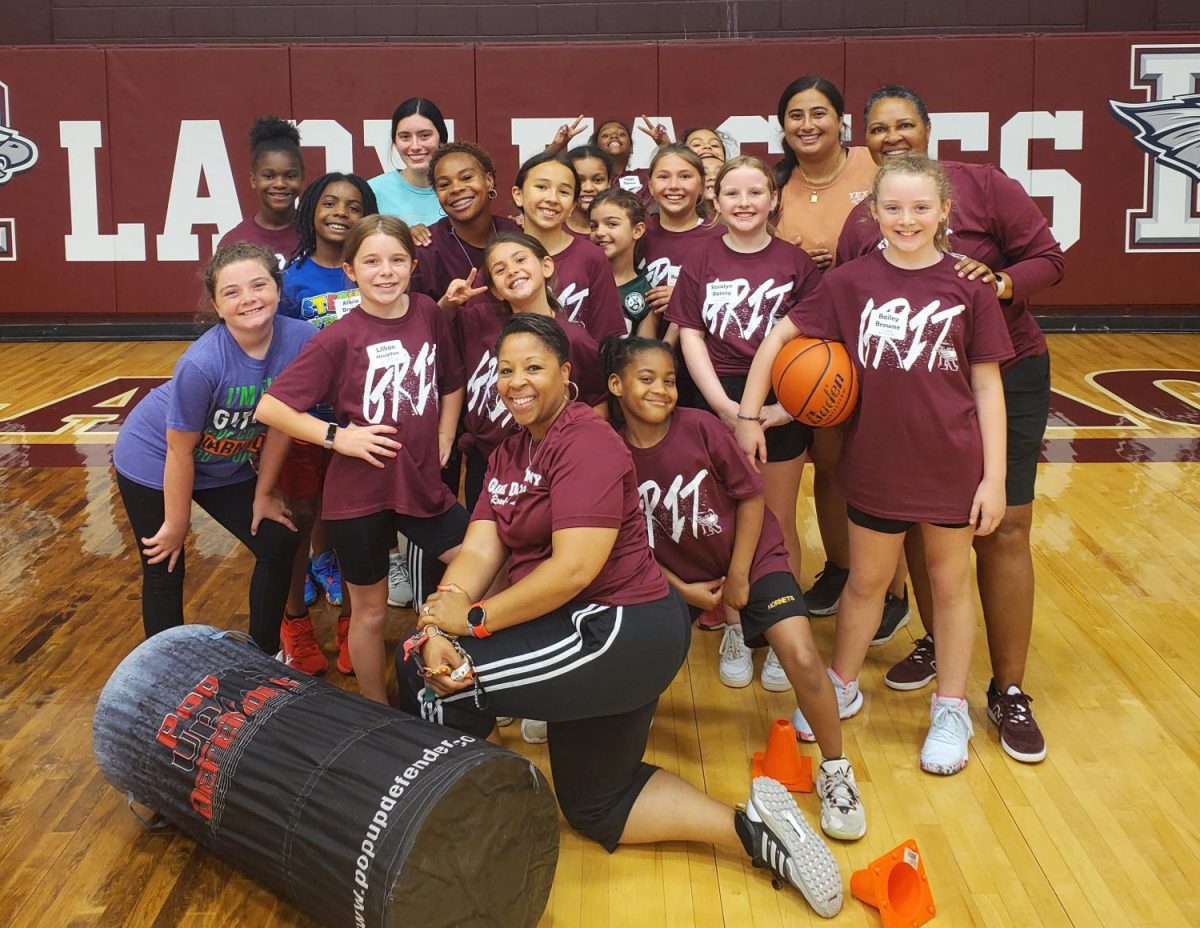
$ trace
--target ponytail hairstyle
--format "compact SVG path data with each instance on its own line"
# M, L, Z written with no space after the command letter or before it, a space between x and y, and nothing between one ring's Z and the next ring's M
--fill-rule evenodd
M573 163L561 154L556 154L544 151L529 158L521 165L514 181L514 186L522 189L530 171L534 168L546 163L555 162L561 164L567 168L574 182L574 199L578 201L581 183Z
M354 223L343 244L343 263L352 265L358 251L367 237L376 233L382 233L396 240L416 265L416 247L409 226L403 221L395 216L376 213L372 215L363 217Z
M438 134L438 145L448 142L448 129L440 109L430 100L420 97L413 97L405 100L394 110L391 120L389 159L395 152L394 144L397 128L400 121L414 115L422 116L430 121Z
M578 161L590 158L601 161L605 168L610 184L614 181L614 167L611 156L605 151L594 145L589 144L574 147L562 153L563 158L574 168Z
M623 337L611 334L603 337L599 343L599 355L606 384L615 376L619 379L624 371L635 358L646 351L662 351L675 362L672 348L666 342L634 335ZM624 423L618 398L609 388L606 400L610 423L620 425Z
M265 155L272 152L280 152L292 158L296 163L303 178L304 166L300 144L300 133L294 125L274 115L257 117L249 131L249 142L252 170L256 167L260 159Z
M568 363L570 359L570 346L566 335L557 320L533 313L516 313L505 321L498 336L493 352L494 356L499 357L502 345L509 336L520 334L530 334L537 338L555 357L560 365Z
M683 143L677 142L659 147L651 159L648 169L651 180L658 163L666 156L678 156L696 170L700 181L700 186L695 205L696 212L703 221L709 222L714 218L704 195L705 170L702 162L698 155Z
M612 187L597 194L588 209L588 218L598 205L609 204L617 206L627 215L632 227L640 223L645 224L647 217L647 212L644 205L638 196L619 187ZM634 260L635 264L641 257L645 239L644 235L634 241Z
M785 124L788 103L796 94L813 88L826 97L836 113L840 125L845 111L844 98L835 84L823 77L815 75L804 75L791 82L780 95L777 107L777 116L781 129ZM783 159L774 167L777 187L784 187L798 164L795 152L787 143L785 134Z
M751 168L763 174L771 197L777 209L777 200L779 188L774 172L759 157L740 155L725 162L716 176L714 184L714 194L719 197L722 182L728 173L739 168Z
M489 258L494 249L503 244L512 244L524 247L531 251L539 262L551 257L540 241L522 232L506 231L498 234L490 241L484 250L482 260L483 283L490 288L492 283L489 267ZM562 313L563 309L553 289L554 278L546 281L545 291L549 305L557 313Z
M313 181L304 191L297 206L296 229L299 241L292 260L302 259L312 254L316 247L315 216L315 209L326 188L331 184L340 181L348 182L357 189L362 199L364 217L378 213L377 201L373 191L364 179L353 173L330 172Z
M952 190L944 170L938 162L922 154L911 152L889 157L879 167L874 180L870 196L873 208L877 211L880 186L886 178L898 174L927 177L933 180L940 204L944 206L952 201ZM939 252L950 253L948 225L949 221L948 217L940 221L934 239L934 245Z

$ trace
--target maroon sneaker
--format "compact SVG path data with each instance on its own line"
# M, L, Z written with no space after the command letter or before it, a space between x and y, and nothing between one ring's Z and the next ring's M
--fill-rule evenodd
M884 682L892 689L905 691L919 689L925 686L936 677L936 659L933 639L928 634L914 642L914 649L908 656L891 667L885 675Z
M1032 698L1013 685L1008 687L1005 693L1000 693L992 680L987 690L988 714L992 721L998 726L1000 743L1005 752L1014 759L1026 763L1037 763L1044 759L1047 752L1044 738L1030 708Z

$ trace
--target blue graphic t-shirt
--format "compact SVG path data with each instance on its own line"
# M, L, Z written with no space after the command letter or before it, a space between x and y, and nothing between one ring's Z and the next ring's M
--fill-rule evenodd
M266 428L255 420L254 411L265 390L317 331L313 326L276 315L271 345L261 361L247 356L225 326L219 323L199 338L176 363L173 379L153 390L133 409L117 437L113 458L118 473L144 486L161 489L167 450L166 429L201 433L194 453L196 490L227 485L250 479L255 475L249 459L260 449Z
M283 273L283 292L279 310L280 315L307 321L319 329L335 321L360 304L360 292L346 276L341 267L329 268L319 265L309 256L295 260Z

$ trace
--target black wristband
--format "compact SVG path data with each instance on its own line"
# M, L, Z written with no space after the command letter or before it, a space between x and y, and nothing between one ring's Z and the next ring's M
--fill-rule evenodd
M760 422L760 416L748 416L744 415L739 411L736 415L736 419L743 421L749 421Z

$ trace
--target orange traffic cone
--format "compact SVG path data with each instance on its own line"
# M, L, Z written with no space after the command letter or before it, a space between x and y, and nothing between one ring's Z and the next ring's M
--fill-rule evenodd
M853 873L851 879L851 891L854 897L879 910L884 928L917 928L932 919L936 911L927 876L915 840L909 839L891 851L874 861L866 868Z
M778 719L771 724L766 753L754 752L752 762L752 777L766 776L777 780L791 792L813 792L812 758L800 754L793 728L788 719Z

